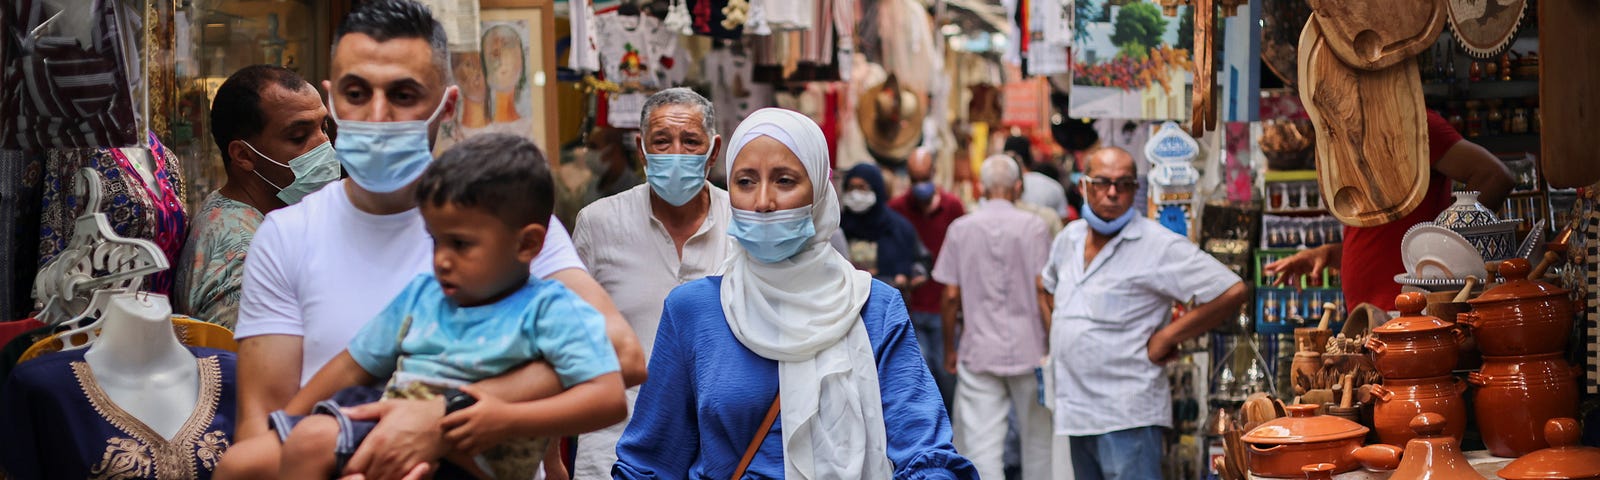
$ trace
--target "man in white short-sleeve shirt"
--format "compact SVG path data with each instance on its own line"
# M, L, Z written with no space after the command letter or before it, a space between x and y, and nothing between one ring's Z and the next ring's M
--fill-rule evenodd
M730 240L727 231L731 209L727 192L704 181L713 164L722 139L714 133L714 109L710 101L686 88L673 88L654 93L642 108L640 150L645 153L647 183L591 204L578 214L573 238L579 255L589 266L596 280L617 300L617 305L632 326L648 359L653 346L665 298L678 285L713 274L727 258ZM608 479L617 460L616 445L628 422L624 422L579 437L574 474L576 480ZM638 393L637 386L626 391L630 413Z
M306 197L301 203L271 213L258 231L247 260L236 336L240 341L238 368L239 401L236 439L243 440L268 432L266 414L284 407L302 385L417 274L431 270L432 245L413 198L416 180L432 158L430 150L439 119L453 116L458 94L451 85L444 30L425 7L412 0L376 0L361 4L344 19L335 35L330 80L323 83L339 133L334 146L349 178ZM395 478L437 457L443 442L438 428L443 402L398 400L370 404L351 413L353 418L378 419L379 423L349 462L346 473L365 472L368 478ZM531 266L532 274L561 282L603 313L628 385L642 382L645 366L635 337L602 288L583 269L564 227L552 218L544 249ZM479 383L480 391L506 402L546 398L562 389L549 364L537 363Z
M1126 151L1112 147L1091 152L1083 183L1086 198L1083 220L1073 221L1055 239L1040 282L1054 297L1050 346L1055 382L1055 434L1069 436L1071 461L1077 480L1160 478L1164 428L1172 427L1169 386L1162 365L1176 357L1178 343L1204 333L1237 313L1248 291L1238 276L1186 239L1131 211L1138 184L1133 158ZM1181 317L1168 323L1173 302L1196 301L1197 305Z

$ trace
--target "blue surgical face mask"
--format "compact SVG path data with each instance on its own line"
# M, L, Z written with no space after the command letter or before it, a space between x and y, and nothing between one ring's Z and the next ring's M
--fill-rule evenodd
M737 209L732 210L731 223L727 230L753 258L764 263L774 263L788 259L798 253L815 234L811 205L798 208L764 213Z
M455 86L450 86L431 116L426 120L391 122L376 122L339 119L330 97L329 112L339 130L334 146L339 161L355 183L365 190L376 193L388 193L402 189L420 177L433 158L429 140L429 126L441 113L446 100Z
M294 176L294 180L286 186L280 187L260 174L259 170L252 171L268 184L279 190L276 196L287 205L296 204L307 195L318 190L327 184L340 178L341 170L332 147L332 142L325 142L284 164L261 153L250 144L240 140L259 157L279 166L290 169Z
M1112 220L1108 221L1101 218L1095 214L1092 207L1085 205L1083 209L1083 217L1091 228L1102 235L1113 236L1122 230L1137 214L1133 208L1129 208L1124 214Z
M704 187L706 167L710 151L706 154L646 154L646 177L652 191L664 201L673 206L682 206L699 194Z
M936 192L936 186L930 181L925 181L914 184L912 191L914 199L920 202L927 202L931 200Z

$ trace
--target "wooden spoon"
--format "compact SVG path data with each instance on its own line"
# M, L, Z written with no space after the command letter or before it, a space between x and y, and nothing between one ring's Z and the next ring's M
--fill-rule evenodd
M1466 279L1465 287L1453 298L1452 303L1459 303L1466 302L1471 293L1477 285L1478 277L1469 275Z
M1539 264L1529 272L1527 280L1534 280L1543 278L1546 271L1558 261L1560 256L1557 252L1547 251Z

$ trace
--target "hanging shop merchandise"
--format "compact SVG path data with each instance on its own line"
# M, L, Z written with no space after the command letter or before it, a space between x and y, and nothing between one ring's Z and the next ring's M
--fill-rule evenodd
M1299 46L1300 96L1315 125L1319 188L1333 215L1349 226L1369 227L1400 219L1421 204L1429 183L1427 123L1414 51L1432 44L1442 26L1443 6L1432 1L1405 3L1406 8L1391 8L1389 2L1313 2L1314 13L1303 29Z
M88 478L207 479L231 441L235 406L234 355L227 351L181 344L168 298L140 290L146 275L170 267L165 253L152 242L119 236L99 209L105 197L98 172L87 168L80 170L77 190L85 192L86 212L75 221L71 242L41 271L35 285L38 299L46 305L38 317L54 335L30 347L30 352L59 346L62 351L24 358L16 367L0 393L0 435L8 439L7 448L0 450L0 469L17 478L83 477Z

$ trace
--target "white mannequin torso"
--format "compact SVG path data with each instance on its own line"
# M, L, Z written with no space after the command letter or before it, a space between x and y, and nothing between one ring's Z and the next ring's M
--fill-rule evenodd
M114 296L104 310L100 335L84 356L98 385L117 406L139 420L165 439L171 439L191 416L200 394L199 375L196 357L179 343L171 323L171 306L166 296L143 293L130 293Z

